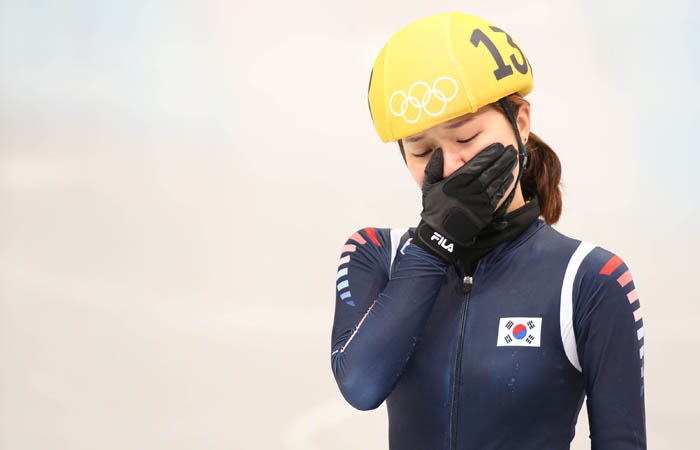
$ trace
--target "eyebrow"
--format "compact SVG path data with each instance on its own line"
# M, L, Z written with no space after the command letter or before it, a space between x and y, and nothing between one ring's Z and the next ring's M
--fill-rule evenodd
M442 128L447 129L453 129L459 127L468 122L472 120L472 117L470 117L447 125L443 125ZM420 140L424 138L424 135L416 135L403 139L407 142L415 142Z

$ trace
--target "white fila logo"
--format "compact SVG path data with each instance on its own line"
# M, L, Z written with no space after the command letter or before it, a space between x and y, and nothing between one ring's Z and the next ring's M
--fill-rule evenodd
M431 241L436 240L437 240L439 245L444 248L449 252L453 252L454 248L453 242L446 245L447 241L447 239L445 238L437 232L434 232L433 236L431 236Z
M540 347L541 323L543 318L539 317L507 317L505 318L500 318L499 322L497 346L521 346Z

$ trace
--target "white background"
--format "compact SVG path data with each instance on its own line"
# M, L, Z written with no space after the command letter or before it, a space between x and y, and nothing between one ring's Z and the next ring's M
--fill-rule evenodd
M563 164L564 209L557 230L614 251L630 266L644 312L647 431L650 449L686 449L696 445L699 358L697 345L699 228L697 166L699 17L697 2L582 1L414 2L403 0L338 2L16 1L0 0L0 449L387 449L386 406L363 413L343 401L330 369L330 343L337 261L346 238L359 227L416 226L421 196L394 144L381 144L370 121L366 87L374 58L394 31L426 15L455 10L482 16L512 34L533 66L532 130L553 147ZM572 449L590 449L584 406Z

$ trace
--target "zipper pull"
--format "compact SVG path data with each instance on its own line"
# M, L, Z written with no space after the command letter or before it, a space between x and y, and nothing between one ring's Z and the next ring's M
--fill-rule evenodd
M465 276L463 280L463 291L466 293L470 292L472 285L472 276Z

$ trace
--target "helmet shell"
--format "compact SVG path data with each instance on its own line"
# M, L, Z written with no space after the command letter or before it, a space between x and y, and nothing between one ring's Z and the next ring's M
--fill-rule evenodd
M459 12L448 12L423 18L397 31L381 50L373 65L368 91L370 113L376 129L383 142L394 141L420 132L445 121L473 112L514 92L524 96L532 90L532 69L525 55L509 34L482 18Z

